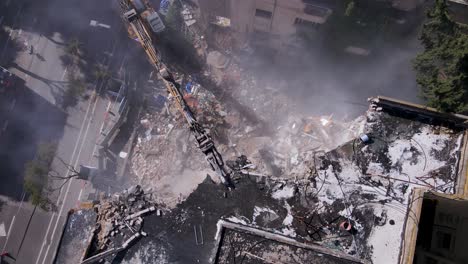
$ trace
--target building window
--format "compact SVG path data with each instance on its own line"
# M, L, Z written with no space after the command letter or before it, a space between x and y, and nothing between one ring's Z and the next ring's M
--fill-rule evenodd
M256 9L255 14L256 17L260 17L264 18L271 19L272 15L272 12L259 9Z
M304 13L314 16L322 17L326 16L329 12L329 9L322 7L314 5L308 4L306 4L304 9Z
M296 18L294 22L294 25L298 27L305 28L309 28L314 29L318 28L318 27L320 24L303 19L299 18Z
M437 231L436 234L437 244L437 248L440 249L444 250L449 251L451 250L452 240L452 235L449 233L441 231Z
M425 259L425 263L428 264L438 264L438 261L435 259L429 256L426 256Z

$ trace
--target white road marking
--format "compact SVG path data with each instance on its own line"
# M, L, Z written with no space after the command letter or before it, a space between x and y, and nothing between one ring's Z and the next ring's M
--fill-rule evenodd
M46 233L46 238L47 236L47 235L50 229L52 223L52 219L53 219L56 213L54 212L51 218L51 222L50 220L49 223ZM39 253L39 257L37 258L36 263L37 264L39 263L40 256L42 252L45 245L45 239L44 242L43 242Z
M79 193L78 199L78 203L81 199L82 194L83 190L83 189L82 187Z
M2 252L4 252L7 245L10 233L16 218L16 214L17 216L20 210L21 210L26 193L24 192L22 193L22 197L20 203L20 204L14 216L13 215L12 223L11 223L9 228L7 237L5 243L3 247Z
M60 80L63 81L66 74L68 68L66 67L64 70Z
M75 143L74 149L72 153L72 155L68 164L74 163L73 162L74 158L79 145L85 124L88 118L88 114L92 104L91 100L88 104L88 106L84 116L78 136L78 137ZM43 244L39 253L36 263L39 263L39 261L41 257L43 249L47 241L47 235L48 237L49 228L46 233L42 244ZM63 186L59 192L59 196L56 205L57 207L59 204ZM50 226L53 221L54 217L56 213L54 212L50 220L49 225ZM67 177L70 173L69 169L66 174ZM60 215L58 215L56 221L57 223L60 216ZM68 192L69 187L66 194L65 192L65 196L64 201ZM45 255L44 258L44 262L46 258L46 256ZM62 203L62 207L63 209L63 205L65 202ZM49 242L49 246L50 248L50 244Z
M0 224L0 237L8 236L7 235L7 231L5 229L5 223L3 222L1 223Z
M12 228L15 222L16 216L15 214L12 219L12 221L9 227L7 235L4 246L3 247L2 252L5 252L5 249L7 245L9 238L9 237L11 233Z
M108 106L106 107L106 111L107 113L110 109L111 105L111 101L109 101Z
M101 134L103 132L104 126L104 121L101 125L99 132L100 131Z
M98 92L94 94L94 100L95 100L92 112L91 113L87 128L79 151L76 160L74 167L78 164L80 155L91 123L94 117L94 113L96 108L97 102L99 99L97 96L103 88L102 83L101 86L98 90ZM71 178L67 187L61 208L56 220L53 233L52 234L51 239L53 239L55 233L57 228L60 217L63 211L64 206L66 201L66 198L69 192L69 189L74 178ZM92 100L90 100L81 129L80 130L80 135L83 129L87 114L92 103ZM53 243L49 243L43 259L42 264L44 264L47 258L50 247ZM77 140L73 153L75 153L77 145L79 144L79 140ZM113 50L114 51L117 44L118 43L114 43ZM47 232L46 234L43 243L45 243L47 236ZM39 254L38 259L41 257L42 251ZM57 205L60 200L60 195L57 201ZM70 170L67 171L67 177L70 172ZM71 159L69 164L72 162ZM75 154L72 154L72 158L73 156Z
M94 118L94 114L96 109L97 103L99 100L98 96L97 98L96 96L93 108L91 112L90 119L87 126L79 151L77 155L76 161L73 167L75 168L78 164L82 149L83 149L84 143L86 138L89 131L90 126ZM67 188L63 201L62 205L57 218L51 238L53 238L57 229L60 217L62 214L64 207L66 199L68 195L71 184L75 178L71 178L67 187ZM47 258L48 253L50 249L50 247L52 243L51 242L48 246L46 251L44 257L42 264L44 264ZM102 85L101 87L100 91L102 89Z
M16 215L14 215L11 223L8 230L7 235L6 241L5 244L6 246L6 243L11 233L12 228L14 225L16 219Z
M111 28L111 26L106 24L100 23L99 23L96 25L104 28L109 29Z

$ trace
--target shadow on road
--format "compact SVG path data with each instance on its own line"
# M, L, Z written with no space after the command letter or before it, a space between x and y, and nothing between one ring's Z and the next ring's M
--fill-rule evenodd
M20 43L14 39L9 38L10 33L5 30L5 27L0 27L0 43L2 43L2 45L0 45L0 65L6 68L8 68L15 59L20 51L24 49L24 46ZM3 47L7 42L8 44L7 48Z
M24 82L17 82L14 88L0 95L0 122L3 124L7 123L0 135L0 171L2 171L0 189L0 195L4 195L20 201L23 190L25 164L34 158L36 154L38 144L42 142L53 142L62 137L67 115L62 110L51 104L42 97L35 93L25 86Z

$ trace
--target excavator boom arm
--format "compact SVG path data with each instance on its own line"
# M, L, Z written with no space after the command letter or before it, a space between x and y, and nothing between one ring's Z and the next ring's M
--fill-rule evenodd
M226 170L222 157L216 148L212 138L198 122L185 101L182 94L178 88L178 85L169 69L163 64L159 58L157 49L154 47L151 35L149 32L151 30L146 26L141 17L133 6L132 0L122 0L120 4L122 9L123 17L125 22L130 28L136 36L139 42L145 51L150 62L157 72L162 78L168 92L171 95L176 106L187 122L196 140L198 147L204 154L213 171L215 171L220 178L221 182L228 187L233 187L229 174Z

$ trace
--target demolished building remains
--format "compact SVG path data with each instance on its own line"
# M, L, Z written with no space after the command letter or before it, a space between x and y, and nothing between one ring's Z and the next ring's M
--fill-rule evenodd
M416 241L418 227L424 222L426 213L420 214L424 197L446 197L436 199L461 199L467 192L466 176L467 116L444 114L428 108L383 97L370 99L370 107L365 116L358 118L357 135L329 150L317 149L304 156L302 151L298 156L288 156L289 162L294 162L294 177L288 177L290 171L279 170L276 176L267 168L282 160L274 155L268 161L270 166L260 165L264 159L255 159L255 151L227 163L233 171L236 189L228 191L205 174L199 177L203 179L172 205L158 201L157 191L152 196L155 200L138 202L137 208L160 208L165 214L151 214L145 217L145 232L152 235L142 237L119 257L121 263L169 263L175 261L182 263L239 263L243 261L266 263L292 263L296 261L311 263L411 263L420 243ZM106 209L108 213L117 210L121 220L113 225L119 230L137 209L130 212L120 209L122 205L114 205ZM115 217L103 215L98 208L102 221L112 222ZM428 256L445 258L433 250ZM59 252L66 252L69 245L63 244ZM98 207L106 207L109 202L102 202ZM463 260L463 253L458 253L458 261ZM184 181L183 176L172 181ZM436 221L448 221L448 216ZM106 259L113 259L116 255L109 255ZM263 152L258 147L256 153ZM416 253L420 262L422 257ZM128 197L125 203L131 203Z
M467 192L467 116L441 113L433 109L384 97L370 98L368 112L353 120L326 115L311 115L297 109L294 101L276 88L260 85L258 79L241 66L223 29L213 31L208 37L219 46L209 49L199 24L200 14L188 4L182 4L184 34L189 34L199 57L207 63L200 74L185 74L163 64L150 34L145 31L145 12L154 12L151 7L139 12L132 9L133 1L122 1L125 21L147 54L154 71L150 77L154 79L146 97L148 107L142 111L135 133L134 148L128 152L129 173L136 186L119 195L96 202L92 209L95 220L84 220L71 214L66 233L73 233L77 227L91 226L88 238L64 239L58 254L64 259L69 257L71 245L88 245L79 254L81 263L91 263L98 260L117 263L295 263L409 263L434 256L465 261L463 254L440 254L432 244L420 244L418 230L425 214L423 202L436 196L445 197L464 196ZM255 14L255 26L274 29L273 11L262 10L258 4ZM235 22L219 16L212 22L217 27L236 26ZM323 8L308 8L309 12L327 15ZM303 8L314 4L310 1L293 1ZM438 221L420 228L428 231ZM202 137L207 138L208 148L204 147ZM263 7L272 7L264 0ZM147 1L134 1L147 5ZM278 84L287 88L288 83Z

